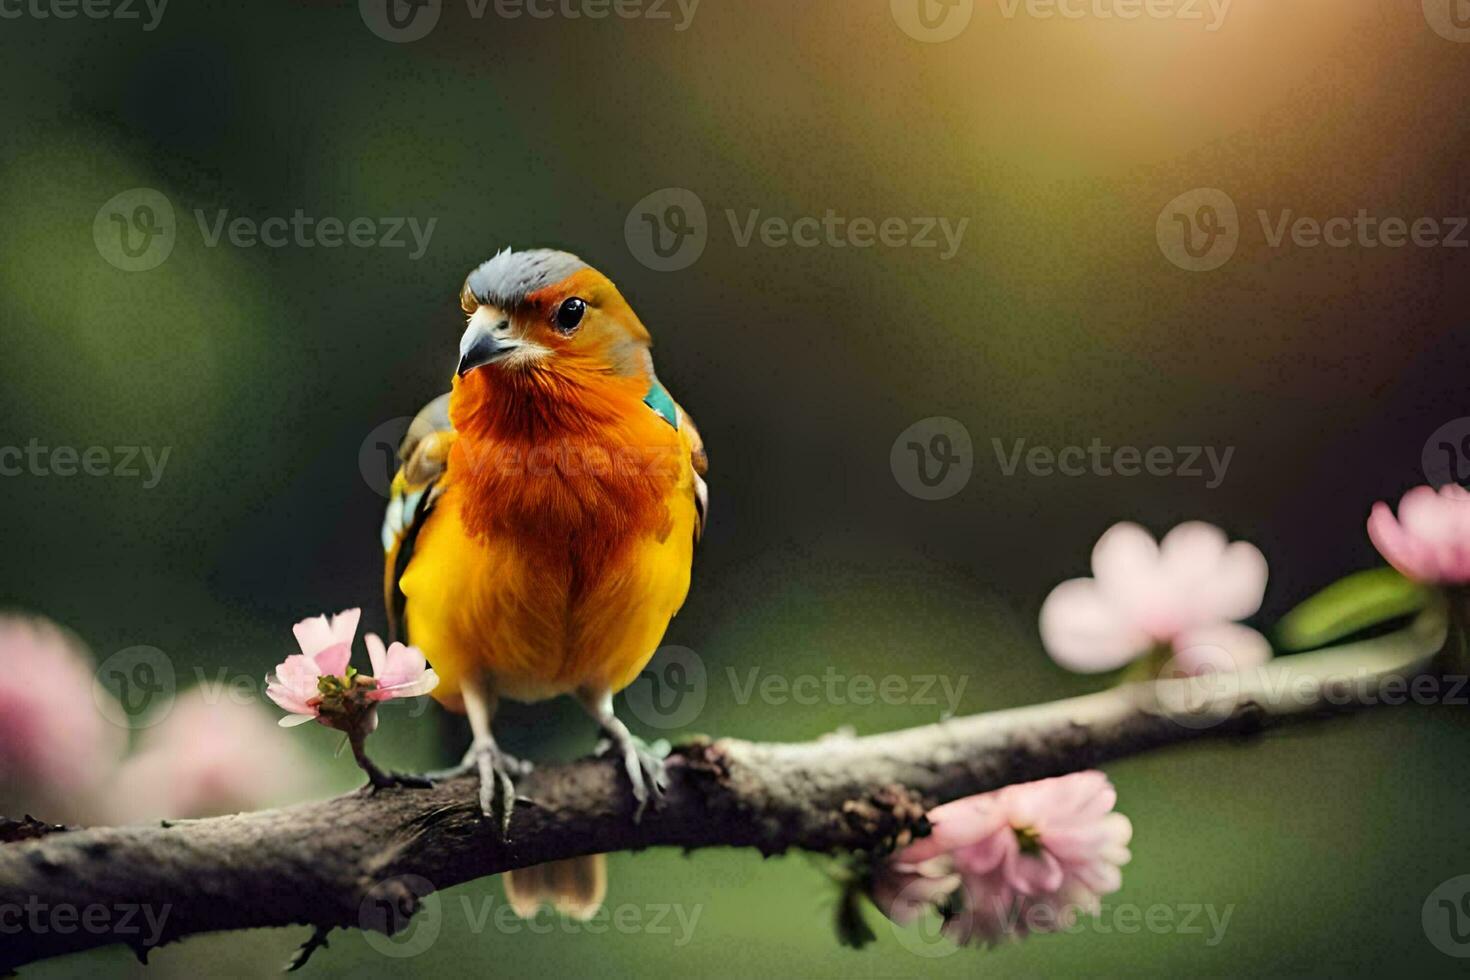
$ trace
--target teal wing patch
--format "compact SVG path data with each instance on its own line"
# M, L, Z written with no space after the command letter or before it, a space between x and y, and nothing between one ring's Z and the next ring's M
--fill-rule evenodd
M644 403L673 427L677 432L679 429L679 408L665 387L654 377L650 388L644 399Z

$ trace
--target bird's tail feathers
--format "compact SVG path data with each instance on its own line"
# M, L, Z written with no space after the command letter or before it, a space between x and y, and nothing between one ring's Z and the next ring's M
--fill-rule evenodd
M605 854L596 854L577 857L506 872L503 877L506 896L514 912L523 919L533 918L542 904L549 904L559 913L580 921L591 919L601 906L606 893L607 879Z

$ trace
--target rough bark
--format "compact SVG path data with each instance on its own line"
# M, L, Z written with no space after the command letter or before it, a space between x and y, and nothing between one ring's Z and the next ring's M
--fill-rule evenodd
M424 893L511 869L582 854L654 847L751 847L767 855L795 849L824 853L881 848L924 829L923 812L934 804L1014 783L1072 772L1162 747L1253 734L1272 727L1388 703L1423 700L1410 682L1438 684L1432 653L1443 640L1438 631L1422 625L1399 634L1321 653L1288 657L1248 674L1127 685L1092 695L866 737L833 734L808 743L774 744L725 739L682 746L669 759L670 788L661 805L634 824L630 794L612 761L585 760L539 770L523 780L508 842L477 812L475 781L463 777L429 789L362 792L291 808L149 827L76 829L28 825L0 842L0 968L121 941L146 954L144 918L135 913L126 931L120 908L146 909L165 920L159 942L212 931L297 925L391 931L402 926ZM74 929L58 928L57 910L66 910Z

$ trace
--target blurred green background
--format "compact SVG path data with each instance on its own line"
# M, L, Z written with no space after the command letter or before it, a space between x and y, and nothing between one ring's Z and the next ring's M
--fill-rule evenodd
M742 704L727 671L964 677L963 713L1082 693L1096 684L1053 667L1036 640L1036 611L1053 584L1084 572L1091 544L1116 519L1137 519L1157 533L1197 517L1259 544L1272 564L1262 627L1329 580L1379 562L1362 529L1370 505L1424 481L1420 455L1431 432L1466 413L1465 250L1269 247L1254 214L1435 216L1470 214L1463 148L1470 49L1431 32L1417 0L1237 0L1218 30L1181 19L1033 18L984 0L959 38L926 44L901 31L887 0L703 0L685 31L673 20L503 17L446 0L436 29L411 44L382 40L353 2L171 3L153 31L140 20L20 17L1 21L0 445L170 447L163 478L5 476L4 605L40 612L79 631L99 657L142 643L166 651L181 673L259 677L289 651L291 622L359 603L381 631L378 472L358 465L379 430L446 388L462 323L456 295L466 271L503 246L561 246L615 279L654 333L660 376L699 422L712 458L713 520L696 564L694 592L666 640L696 650L711 679L694 731L800 740L848 724L865 733L937 720L934 705ZM421 974L872 977L1145 974L1448 974L1459 965L1425 939L1420 907L1441 880L1469 872L1465 712L1410 708L1335 722L1250 744L1169 752L1108 767L1137 833L1118 904L1231 908L1225 936L1088 931L951 956L869 913L881 942L859 953L834 944L831 891L808 861L733 852L613 855L609 909L675 905L698 920L687 937L672 913L669 932L501 929L498 881L446 891L432 938L414 957L388 955L359 934L340 934L304 976ZM1226 480L1003 475L991 442L1084 446L1095 437L1110 445L1236 447ZM961 249L740 247L724 214L969 218ZM427 249L207 246L192 213L437 220ZM1244 235L1234 259L1209 275L1182 271L1162 255L1154 226L1164 204L1194 187L1223 188L1239 206ZM634 258L623 225L635 203L666 186L692 189L709 209L709 247L689 269L656 273ZM890 446L915 421L957 418L974 437L974 477L956 496L930 503L907 494L889 469ZM104 261L92 233L99 207L138 186L157 190L175 210L174 250L158 268L128 273ZM280 964L307 930L196 939L155 953L152 975L260 976ZM548 759L586 752L594 734L573 708L559 704L507 710L499 729L511 748ZM374 754L400 767L444 760L436 720L388 717ZM34 977L144 974L117 949L33 967ZM322 795L357 782L328 732L297 733L323 761Z

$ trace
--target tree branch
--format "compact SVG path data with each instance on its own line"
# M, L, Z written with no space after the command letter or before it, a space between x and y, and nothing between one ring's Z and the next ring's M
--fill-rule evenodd
M554 859L651 847L752 847L767 855L795 849L826 853L888 846L898 837L923 832L926 807L1014 783L1068 773L1170 745L1251 734L1278 725L1386 704L1433 700L1438 675L1432 655L1443 642L1443 627L1423 619L1401 633L1328 651L1282 658L1255 672L1121 686L1097 694L862 738L837 735L794 745L724 739L682 746L669 759L670 788L662 805L634 824L631 795L613 762L588 760L538 770L521 782L520 793L535 802L517 805L508 844L478 812L474 780L462 777L428 790L362 792L279 810L145 827L55 831L0 846L0 969L102 945L126 943L142 956L153 946L202 932L297 925L391 931L401 927L427 891Z

